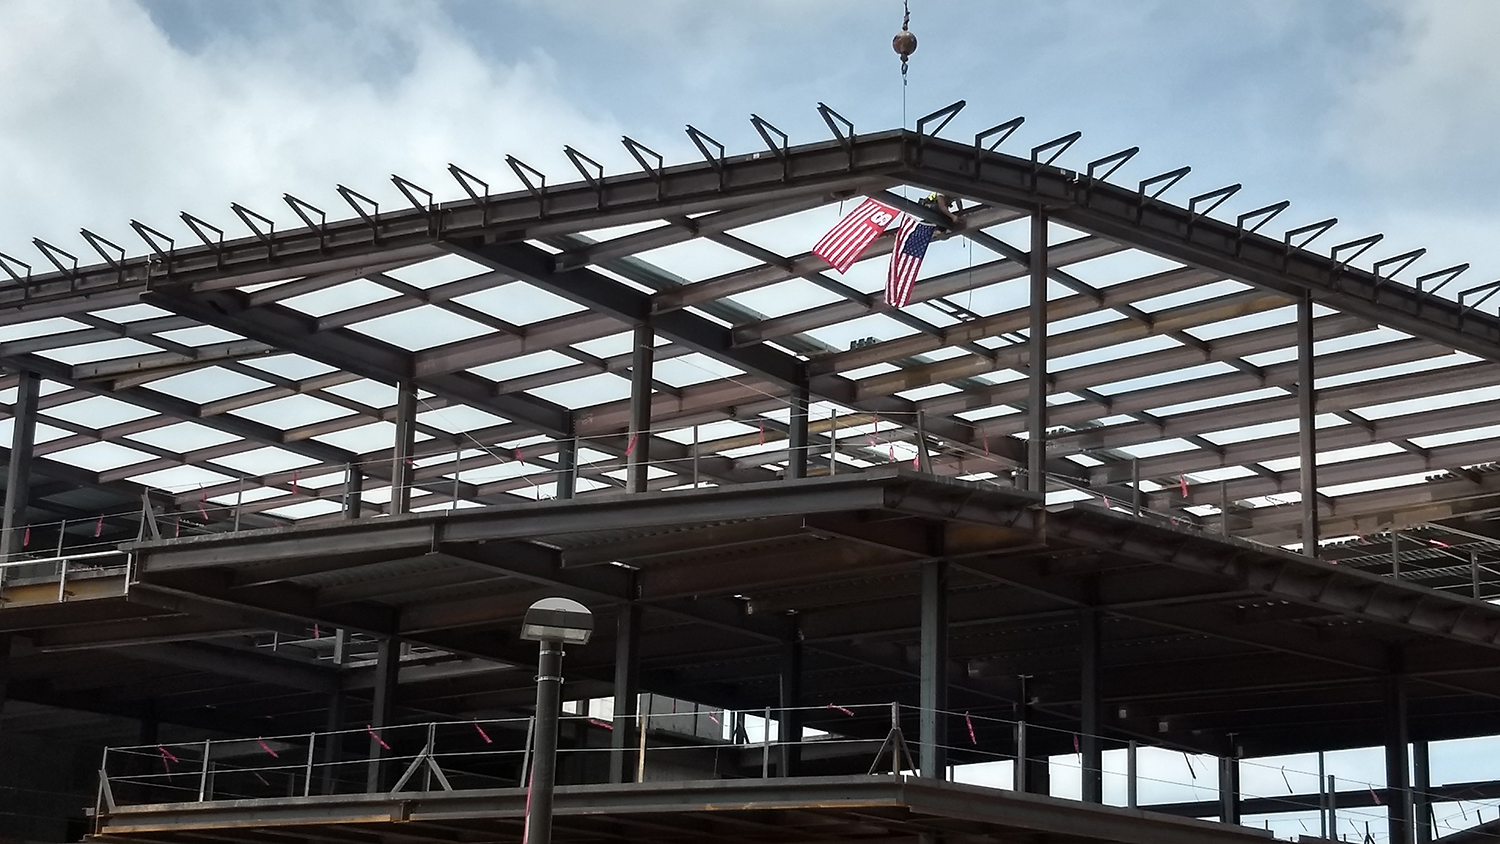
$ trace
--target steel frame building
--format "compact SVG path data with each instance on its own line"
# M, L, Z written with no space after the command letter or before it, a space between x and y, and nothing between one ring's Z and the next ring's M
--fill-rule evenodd
M1168 202L1186 167L1125 186L1109 181L1135 149L1064 168L1077 132L1014 156L1001 152L1019 117L959 142L941 136L961 102L904 129L865 135L821 105L833 139L799 146L756 116L765 151L733 156L701 130L687 130L703 161L674 166L627 137L640 172L615 174L568 147L581 180L559 185L514 157L507 160L525 189L503 195L460 167L449 168L467 198L449 202L398 176L399 211L340 185L353 216L340 221L288 194L294 229L237 204L244 239L184 213L194 246L135 221L144 256L85 230L99 265L38 240L52 273L0 254L0 348L11 426L3 528L4 731L98 746L182 736L256 736L523 711L532 686L514 631L527 604L543 593L573 594L604 614L611 632L573 658L576 696L615 696L611 781L627 780L633 703L641 690L743 711L776 704L784 736L812 726L879 738L886 722L798 709L898 701L915 707L917 770L935 779L966 754L954 711L1019 721L992 749L1025 761L1017 783L1046 794L1046 758L1078 740L1085 801L1100 802L1103 749L1132 741L1223 756L1224 819L1237 820L1236 758L1384 743L1391 842L1430 841L1427 741L1493 733L1500 612L1493 605L1500 537L1493 524L1500 318L1484 307L1495 285L1453 291L1464 265L1416 275L1420 250L1371 261L1378 234L1313 251L1333 219L1268 234L1287 202L1224 216L1239 184ZM961 197L963 226L941 239L907 309L889 309L879 288L888 233L845 280L805 250L848 199L870 195L929 220L911 190ZM855 826L820 837L983 839L995 829L893 826L878 835ZM105 839L208 841L210 833L129 827L123 812L94 819ZM1088 806L1055 811L1035 830L1080 840L1105 838ZM776 770L845 776L848 767L802 760L788 742ZM746 809L818 812L779 793ZM663 840L701 840L714 825L685 824ZM951 802L941 790L872 800ZM577 840L641 836L576 826ZM291 840L353 840L326 828ZM822 789L888 788L821 778ZM301 811L274 799L255 812ZM790 840L763 828L743 840Z

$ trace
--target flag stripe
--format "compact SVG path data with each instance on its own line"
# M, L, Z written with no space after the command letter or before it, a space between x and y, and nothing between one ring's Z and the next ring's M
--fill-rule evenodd
M891 259L886 288L886 302L892 307L900 308L909 304L916 279L935 230L931 224L923 223L910 216L904 216L898 231Z
M812 253L825 259L831 267L842 273L847 271L898 214L894 209L873 199L866 199L862 204L841 220L823 236L813 248Z

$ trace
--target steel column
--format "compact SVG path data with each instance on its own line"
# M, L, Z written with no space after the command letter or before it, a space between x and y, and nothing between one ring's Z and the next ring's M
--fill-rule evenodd
M801 690L803 655L803 647L799 631L793 639L784 643L781 647L779 678L779 706L781 710L779 718L779 776L794 776L798 771L800 760L800 742L802 738L802 712L796 708L801 705Z
M1100 679L1101 675L1100 652L1102 611L1092 608L1079 610L1080 664L1080 739L1079 744L1082 766L1082 798L1083 802L1102 803L1102 733Z
M379 640L377 648L377 657L370 726L376 732L394 722L394 711L399 679L400 641L393 636ZM367 774L367 792L374 793L384 789L381 758L384 753L380 743L375 736L371 736L369 744L369 764Z
M1412 742L1412 756L1413 785L1412 806L1416 844L1431 844L1434 833L1431 810L1432 801L1430 793L1431 785L1429 744L1425 739Z
M323 766L321 793L326 794L334 793L335 767L342 752L345 737L340 732L344 727L344 713L346 698L343 686L343 668L347 660L348 631L340 628L335 631L333 662L340 671L337 688L328 695L324 743L320 760Z
M788 437L789 460L786 475L786 479L799 479L807 477L809 460L809 434L808 429L809 389L805 379L789 394L790 406L790 413Z
M1219 797L1221 822L1229 824L1239 824L1241 819L1240 806L1240 760L1234 755L1219 757Z
M1045 471L1046 450L1048 377L1047 366L1047 289L1048 285L1047 234L1047 215L1039 208L1031 218L1030 287L1029 390L1028 396L1029 434L1027 456L1028 490L1045 495L1047 487Z
M1385 752L1389 840L1390 844L1412 844L1411 799L1408 776L1408 744L1409 740L1406 683L1402 654L1398 651L1392 651L1390 671L1385 678L1384 698L1385 720Z
M637 603L632 602L621 605L616 621L616 645L614 675L613 727L610 738L610 782L619 783L633 780L634 767L632 756L636 745L639 726L635 720L639 710L639 660L641 608Z
M30 482L30 469L33 455L40 383L40 376L36 372L24 371L19 374L17 397L12 409L13 427L9 464L7 468L3 520L0 530L3 541L4 559L17 554L23 550L24 529L29 502Z
M648 469L650 461L651 413L654 352L654 331L648 322L635 327L632 357L632 368L629 439L627 447L627 492L646 492L648 486Z
M555 489L555 497L560 500L572 499L576 491L576 478L578 439L574 437L558 440L557 465L557 477Z
M1300 480L1302 522L1301 536L1304 554L1317 558L1319 531L1317 503L1316 438L1315 424L1316 414L1313 332L1313 305L1311 295L1305 292L1297 299L1297 335Z
M362 502L363 480L363 473L355 463L346 464L346 481L343 504L343 515L345 519L352 520L360 518Z
M936 560L922 565L920 655L920 721L919 738L920 775L926 778L944 779L947 770L946 730L946 711L948 707L948 662L949 640L948 596L949 567L946 560Z
M1034 699L1029 676L1021 675L1019 679L1016 732L1015 791L1045 795L1050 794L1050 758L1033 745L1029 727L1034 715L1033 705Z
M11 634L0 634L0 714L3 714L8 692L8 685L11 671L10 666Z
M393 454L391 511L392 515L407 513L410 509L412 480L415 474L412 460L415 442L416 412L416 382L410 379L403 379L397 385L398 391L395 440Z

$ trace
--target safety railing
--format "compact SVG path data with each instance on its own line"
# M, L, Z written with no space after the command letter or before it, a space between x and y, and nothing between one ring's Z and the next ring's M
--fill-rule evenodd
M338 731L108 748L101 763L96 811L102 818L121 806L359 794L393 794L525 787L531 766L535 719L515 717L344 729ZM891 703L811 706L738 711L700 707L674 712L648 712L608 719L564 714L559 723L558 784L781 777L804 774L913 776L921 766L918 736L924 713L913 707ZM1383 841L1387 805L1395 792L1343 772L1369 769L1368 763L1343 768L1335 789L1334 777L1275 760L1233 759L1239 788L1230 787L1234 800L1258 805L1257 814L1239 822L1269 828L1274 817L1281 832ZM1026 754L1050 770L1051 796L1078 798L1086 774L1081 735L1068 730L957 711L935 712L947 741L928 746L946 756L946 768L930 773L947 780L1008 790L1019 787L1018 748L1072 746L1074 753ZM1180 747L1121 745L1114 737L1097 773L1103 802L1147 808L1204 808L1202 815L1217 817L1224 762ZM1495 803L1412 789L1411 800L1424 802L1442 826L1472 825ZM791 724L801 724L801 736L794 739Z

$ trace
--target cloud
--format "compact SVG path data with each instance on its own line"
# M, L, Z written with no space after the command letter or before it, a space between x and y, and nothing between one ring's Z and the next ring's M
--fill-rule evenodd
M36 235L93 261L75 232L85 226L139 253L126 221L133 217L182 238L191 238L174 219L184 209L243 235L226 206L236 200L289 226L295 220L280 198L291 191L338 218L350 215L332 189L340 182L389 204L405 202L387 180L394 171L448 197L459 193L444 170L451 160L505 190L516 188L503 159L510 152L563 180L562 144L614 144L620 133L608 118L582 113L557 95L557 70L543 54L522 52L502 62L480 56L446 19L385 2L346 7L339 16L303 12L258 36L218 32L190 49L174 43L141 7L126 3L55 3L44 0L0 0L0 116L0 250L27 260L37 257L28 242Z
M1379 186L1440 193L1461 202L1476 178L1490 184L1500 173L1500 159L1494 155L1494 139L1500 127L1500 53L1494 46L1500 35L1500 5L1484 0L1449 0L1396 5L1396 26L1377 39L1349 83L1329 125L1329 143L1346 164ZM1493 206L1492 192L1484 191L1483 204Z

